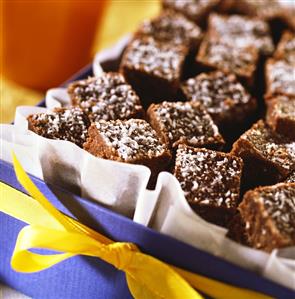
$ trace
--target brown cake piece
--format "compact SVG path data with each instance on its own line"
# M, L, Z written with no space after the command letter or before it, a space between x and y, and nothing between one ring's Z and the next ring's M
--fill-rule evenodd
M72 142L81 147L86 140L87 136L87 132L90 122L87 116L80 108L76 107L69 108L56 108L52 111L44 113L33 114L27 117L29 130L33 131L37 134L46 138L64 140Z
M239 206L239 210L243 219L246 224L246 231L250 244L255 248L264 250L271 253L272 249L295 245L295 183L281 183L273 186L261 187L249 191L245 194L242 202Z
M295 64L295 34L290 32L291 31L285 31L279 43L275 52L274 56L276 59L280 59L284 60L290 64Z
M292 1L270 0L222 0L227 3L226 7L228 12L230 10L231 13L235 13L258 17L258 18L269 22L273 25L275 30L281 27L289 26L293 30L295 30L295 20L294 15L295 11Z
M285 9L284 9L282 18L283 20L290 29L294 32L295 30L295 17L294 19L295 12L295 8L292 2L285 2Z
M128 120L121 120L101 121L93 123L89 128L88 132L89 136L84 144L84 149L98 157L117 161L135 164L142 164L150 167L153 173L165 169L171 158L171 154L165 145L161 143L156 133L152 128L145 120L137 119L132 119Z
M108 73L104 73L97 77L89 77L89 78L71 83L68 88L68 92L71 98L71 105L78 106L87 113L91 121L123 119L136 118L141 118L143 115L143 109L141 105L139 97L129 84L126 81L124 77L119 73L112 72Z
M268 124L272 129L281 134L287 136L295 141L295 97L291 98L286 96L277 96L267 100L267 109L266 120Z
M228 231L226 236L231 239L239 243L244 245L249 246L248 238L246 232L246 225L239 212L237 210L237 212L228 225Z
M204 21L211 11L217 7L220 2L220 0L185 0L187 1L181 0L162 0L162 5L164 9L167 9L175 11L183 14L188 18L197 23L200 24Z
M235 1L237 0L232 0L232 2L234 6L234 10L239 13L246 14L251 16L255 16L261 19L266 20L270 20L275 19L282 16L283 14L283 8L279 1L277 0L243 0Z
M231 153L242 158L244 162L244 166L243 181L248 189L255 186L264 185L270 185L278 182L286 178L295 168L295 141L288 138L275 132L261 120L256 123L237 140L234 144Z
M162 142L166 143L171 148L175 148L180 144L185 144L197 147L220 148L224 143L224 141L212 119L205 109L201 105L200 103L188 102L163 102L159 104L152 104L148 109L147 114L149 121L158 134L161 138Z
M189 204L195 212L205 219L218 225L226 226L236 211L239 199L240 185L240 180L242 172L243 163L241 159L230 154L210 150L202 148L194 148L183 145L180 145L177 151L174 174L179 181L182 189Z
M217 69L227 73L232 73L236 74L239 78L249 86L252 86L257 65L259 56L258 55L258 50L252 46L240 48L229 44L211 36L207 35L207 36L202 42L196 58L197 62L206 67L210 69Z
M186 99L190 101L201 103L206 109L213 119L218 125L225 126L229 125L240 124L250 117L256 109L256 101L246 90L241 83L239 83L234 74L227 74L219 71L208 73L202 73L194 78L190 78L181 85L181 89Z
M282 94L282 95L295 96L295 64L291 64L283 60L268 59L266 65L266 92L267 96Z
M271 55L274 50L274 45L272 41L270 29L268 23L258 18L239 15L232 15L228 16L216 14L211 14L209 17L208 26L209 34L215 36L223 42L227 43L235 47L242 48L252 46L258 49L260 53L266 56Z
M202 33L200 27L185 17L184 15L170 11L163 11L160 15L155 18L151 20L147 20L140 26L135 35L142 36L150 36L157 40L169 43L180 45L186 45L193 50L197 48L200 42L202 37Z
M292 172L290 176L284 181L287 183L295 183L295 171L293 172Z
M188 47L181 45L172 45L168 43L160 42L150 37L143 37L132 40L125 51L121 63L120 68L126 79L130 83L140 96L146 100L145 105L152 101L159 101L168 100L174 97L178 89L180 80L182 75L185 58L188 52Z

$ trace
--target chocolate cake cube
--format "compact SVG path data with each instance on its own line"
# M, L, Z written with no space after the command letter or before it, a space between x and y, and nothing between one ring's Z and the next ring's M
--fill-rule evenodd
M231 153L242 158L244 162L244 166L243 181L245 189L247 189L261 185L271 185L283 180L295 169L295 141L273 131L270 127L266 125L264 121L261 120L256 123L237 140L234 144Z
M80 108L76 107L69 108L56 108L52 111L44 113L33 114L27 117L28 123L28 128L37 134L46 138L64 140L72 142L81 147L86 140L88 127L90 126L90 122L87 116Z
M216 8L219 4L221 0L191 0L187 1L181 0L162 0L162 5L164 9L168 9L171 10L184 14L186 17L199 24L202 24L211 11Z
M266 92L267 96L276 95L280 95L295 96L295 64L291 64L283 60L268 59L266 65Z
M120 68L126 79L134 88L141 98L145 99L146 106L152 101L158 101L169 100L175 96L178 89L180 80L182 75L185 58L188 53L188 49L187 46L171 44L157 41L154 38L148 37L137 38L131 41L124 53L121 63Z
M295 30L295 20L294 16L295 12L294 6L292 5L292 1L272 0L236 0L223 0L230 3L229 8L231 13L235 13L247 15L257 17L262 20L268 21L274 29L273 32L275 35L280 32L280 28L290 27L290 29Z
M88 132L89 136L84 144L84 149L95 156L107 159L135 164L141 164L150 167L152 173L158 173L160 170L164 170L169 163L171 158L171 154L165 145L161 143L156 133L152 128L145 120L135 119L131 119L129 120L121 120L101 121L93 123L89 128Z
M295 183L295 171L293 172L292 172L290 176L284 181L287 183Z
M279 0L261 0L257 1L249 0L240 0L238 1L232 0L233 7L236 12L252 16L255 16L261 19L268 21L279 18L283 15L283 8Z
M215 36L223 42L227 43L235 47L240 48L251 46L255 47L259 50L261 54L267 56L271 55L274 50L274 45L272 41L270 29L268 23L260 19L253 17L238 15L229 15L229 16L214 14L210 14L208 22L208 28L210 36Z
M240 188L240 180L242 172L243 163L241 159L230 154L205 149L188 147L184 145L180 145L177 151L174 174L179 181L186 198L193 210L203 218L218 225L226 226L234 215L238 204Z
M248 235L247 237L246 230L246 225L239 212L237 210L237 212L230 222L229 222L227 235L226 236L234 241L244 245L249 246Z
M149 121L158 134L161 138L162 142L166 143L169 147L175 149L180 144L185 144L197 147L220 148L224 143L224 141L212 119L205 109L201 105L200 103L188 102L165 102L158 104L152 104L148 109L147 114Z
M201 103L206 109L218 126L230 126L243 123L252 116L256 109L256 101L246 90L241 83L240 84L234 74L228 74L218 71L209 73L202 73L195 77L187 80L181 85L181 89L186 99L190 101Z
M181 14L170 11L163 11L160 15L151 20L146 20L139 28L135 34L137 36L148 36L152 37L157 40L164 42L171 43L179 45L186 45L192 50L196 50L201 40L202 36L202 32L199 26L194 23Z
M267 109L266 120L268 124L273 130L294 140L295 142L295 97L291 98L284 96L278 96L267 100Z
M295 245L295 183L281 183L273 186L261 187L248 191L244 196L242 203L239 206L239 210L243 219L246 224L246 234L251 245L255 248L264 250L270 252L275 249Z
M255 47L251 46L247 47L239 48L229 44L217 38L208 35L202 42L196 58L197 62L203 66L213 70L216 69L228 73L232 73L236 74L239 79L250 87L254 86L253 85L254 77L259 56L258 51Z
M279 43L275 52L274 56L276 59L280 59L284 60L290 64L295 64L295 34L290 32L291 31L285 31Z
M112 72L108 73L104 73L97 77L89 77L89 78L71 83L68 88L68 92L70 96L72 105L77 106L84 110L87 114L92 122L102 120L128 119L131 118L141 118L143 115L143 109L141 105L139 97L129 84L126 81L124 77L119 73Z

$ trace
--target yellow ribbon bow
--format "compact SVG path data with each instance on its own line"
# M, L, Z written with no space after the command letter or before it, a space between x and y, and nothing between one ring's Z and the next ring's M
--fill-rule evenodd
M126 273L127 283L130 291L134 298L146 299L175 298L187 298L198 299L203 298L195 289L199 290L215 298L242 298L265 299L270 297L250 290L234 287L181 269L165 263L153 257L143 253L132 243L115 242L98 233L75 220L63 214L52 205L33 183L17 159L13 154L13 163L18 180L31 196L30 197L0 182L1 192L0 211L10 215L29 224L22 229L19 233L11 260L12 269L21 272L34 272L43 270L75 255L83 255L97 257L111 264ZM43 255L28 251L34 248L42 248L57 251L62 253Z

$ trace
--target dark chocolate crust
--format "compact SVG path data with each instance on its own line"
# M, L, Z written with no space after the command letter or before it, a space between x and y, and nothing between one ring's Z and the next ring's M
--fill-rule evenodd
M242 218L246 225L246 234L251 245L256 248L271 252L273 249L278 248L295 245L295 183L281 183L273 186L261 187L249 191L244 195L242 203L239 206L239 210Z

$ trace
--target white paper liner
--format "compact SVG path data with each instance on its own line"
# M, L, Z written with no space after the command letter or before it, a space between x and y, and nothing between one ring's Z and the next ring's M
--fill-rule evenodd
M87 198L97 201L114 210L131 218L134 212L134 221L176 238L198 248L214 254L243 267L254 271L278 283L295 290L295 246L279 250L275 250L270 254L244 246L232 241L225 237L227 230L207 222L194 213L186 201L178 181L173 175L165 172L160 173L154 192L145 189L150 175L150 170L144 166L127 164L96 158L71 142L46 139L28 130L26 118L29 114L46 111L46 108L21 106L16 109L15 125L1 125L0 131L1 145L1 159L11 162L11 149L15 152L26 171L48 182L62 186ZM103 72L99 62L118 58L130 37L130 35L123 39L113 48L97 54L93 64L94 72L97 76ZM65 88L55 88L48 91L46 95L46 107L51 108L69 105L69 97Z
M36 107L21 106L16 108L15 125L1 125L0 129L1 147L0 158L5 161L11 162L11 151L13 150L23 165L25 170L31 174L43 179L47 182L58 185L75 193L79 194L83 197L98 201L113 210L129 217L133 216L137 200L141 193L145 191L150 174L150 170L145 166L122 163L97 158L90 154L73 143L61 140L51 140L38 135L28 130L27 116L33 113L48 111L46 108Z

